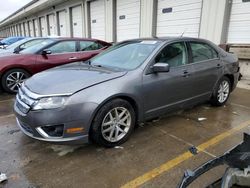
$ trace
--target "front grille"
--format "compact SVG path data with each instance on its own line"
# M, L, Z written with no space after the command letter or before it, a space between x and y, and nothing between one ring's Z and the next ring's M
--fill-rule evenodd
M20 126L27 132L31 134L33 134L34 133L32 129L26 124L22 122L19 121Z
M17 107L21 112L27 114L30 109L32 105L36 102L36 100L31 98L31 97L26 94L28 93L25 93L23 88L22 86L19 90L19 91L16 97L16 105Z

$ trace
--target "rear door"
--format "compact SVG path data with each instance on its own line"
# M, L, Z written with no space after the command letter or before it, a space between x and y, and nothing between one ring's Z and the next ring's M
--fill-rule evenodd
M164 48L161 51L154 60L155 63L165 63L169 64L170 68L170 72L149 73L143 76L143 89L144 101L148 101L144 104L145 114L148 119L149 118L163 114L169 111L183 107L184 102L190 99L193 95L192 91L194 78L192 74L193 74L193 69L191 64L188 64L188 54L186 46L184 42L177 42L175 43L169 44Z
M78 52L77 51L77 45L76 41L61 41L46 49L51 51L51 54L44 55L40 54L38 55L37 60L37 65L38 69L42 71L43 70L57 66L77 61L79 60L77 57Z
M220 60L217 52L213 47L206 43L194 41L190 41L189 43L189 47L191 59L191 63L193 66L194 70L194 74L193 76L195 77L194 82L194 86L193 91L195 96L206 97L210 96L211 93L214 87L216 82L219 78L220 75L222 75L222 66L223 62Z

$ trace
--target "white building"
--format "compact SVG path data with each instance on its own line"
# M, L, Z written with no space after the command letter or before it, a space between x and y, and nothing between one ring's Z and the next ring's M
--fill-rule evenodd
M126 39L142 37L161 36L178 36L182 35L186 36L206 38L216 43L250 44L250 0L34 0L8 17L0 23L0 37L15 36L43 36L54 35L76 37L89 37L101 39L111 42L121 41Z

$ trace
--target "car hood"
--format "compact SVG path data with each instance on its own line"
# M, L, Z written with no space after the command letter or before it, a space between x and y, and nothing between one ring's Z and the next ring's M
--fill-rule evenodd
M82 63L74 63L65 65L54 68L37 74L33 76L29 79L25 81L25 85L28 89L37 94L42 95L70 95L78 91L92 86L104 82L120 77L127 73L124 71L120 71L118 72L103 68L90 66L86 64Z

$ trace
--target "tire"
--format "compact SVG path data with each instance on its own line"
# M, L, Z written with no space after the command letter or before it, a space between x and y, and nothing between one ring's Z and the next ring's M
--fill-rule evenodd
M110 148L110 147L114 147L120 145L128 140L129 137L133 131L135 126L135 112L133 108L129 102L125 100L119 99L115 99L102 106L101 108L97 113L92 123L92 126L90 132L90 138L91 140L99 145ZM114 114L117 114L122 117L119 117Z
M224 76L218 81L218 82L216 86L210 101L213 106L223 106L227 101L230 95L231 89L231 82L229 78ZM224 88L224 92L223 90Z
M3 74L1 81L2 86L4 91L8 92L9 93L13 94L18 92L18 89L21 83L26 79L30 77L30 74L26 71L22 69L12 69Z

